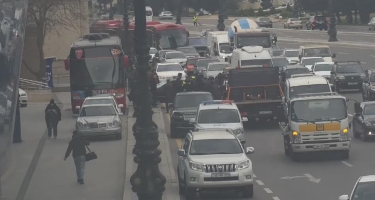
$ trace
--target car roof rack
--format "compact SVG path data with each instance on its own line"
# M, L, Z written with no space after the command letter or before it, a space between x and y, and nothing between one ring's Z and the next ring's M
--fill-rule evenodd
M206 105L210 105L225 104L229 104L231 105L235 102L232 100L212 100L208 101L204 101L200 104Z
M300 97L304 97L319 96L331 96L340 95L336 92L324 92L320 93L307 93L297 94L297 97L294 98Z
M361 64L361 62L359 61L335 61L334 64Z

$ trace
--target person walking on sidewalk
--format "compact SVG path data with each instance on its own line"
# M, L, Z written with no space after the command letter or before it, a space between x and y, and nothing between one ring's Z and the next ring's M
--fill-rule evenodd
M73 133L72 139L69 143L64 159L64 161L68 158L71 152L73 151L73 157L76 169L77 178L77 182L80 184L84 184L84 174L86 158L86 145L90 145L90 142L85 139L75 130Z
M61 113L60 109L54 101L54 99L51 99L45 110L45 118L48 130L48 136L50 139L52 135L52 131L53 129L53 133L55 140L57 136L57 126L59 121L61 121Z

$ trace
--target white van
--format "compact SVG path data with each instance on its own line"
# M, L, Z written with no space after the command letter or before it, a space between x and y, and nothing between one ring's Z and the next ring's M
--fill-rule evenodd
M251 67L273 67L271 56L270 52L266 49L262 49L264 48L260 46L248 46L237 49L234 50L230 59L231 68L235 68L238 67L242 68Z
M147 22L152 21L153 21L153 11L151 7L147 6L146 6L145 10L146 8L146 20ZM135 15L133 18L133 21L135 21Z
M208 44L210 45L210 48L211 56L216 56L218 57L220 61L224 62L227 58L231 56L233 51L233 47L231 47L230 43L229 43L227 35L217 35L213 37L212 44Z

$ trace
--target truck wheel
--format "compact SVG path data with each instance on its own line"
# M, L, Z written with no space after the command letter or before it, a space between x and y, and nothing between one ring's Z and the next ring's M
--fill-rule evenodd
M346 150L341 152L342 159L346 159L344 160L349 159L349 150Z
M253 196L253 185L249 186L245 186L243 189L243 197L246 198L252 198Z
M188 187L186 176L185 177L185 192L184 190L186 200L195 200L196 194L196 189L191 187Z

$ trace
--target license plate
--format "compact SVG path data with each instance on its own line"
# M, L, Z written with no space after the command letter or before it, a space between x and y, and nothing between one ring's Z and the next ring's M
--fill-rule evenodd
M329 145L327 144L322 144L318 145L314 145L313 148L316 149L325 149L329 148Z
M272 111L260 111L259 114L272 114Z
M359 83L355 82L349 82L348 85L357 85Z
M212 172L211 177L230 177L230 173L213 173Z

